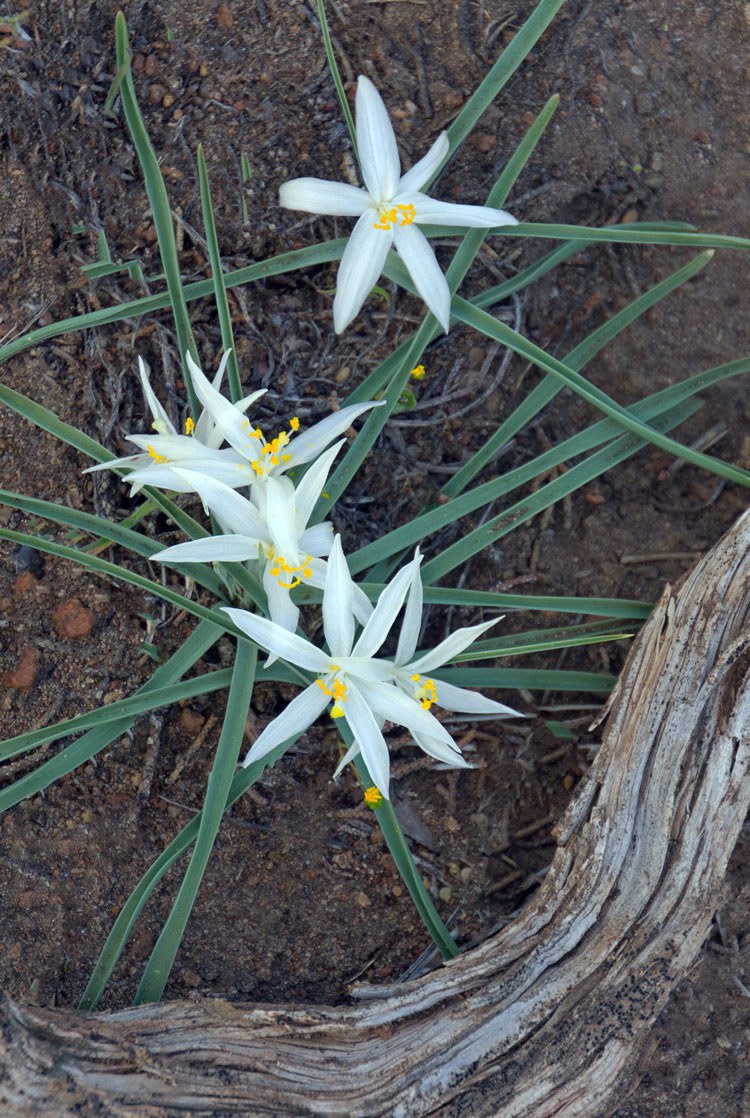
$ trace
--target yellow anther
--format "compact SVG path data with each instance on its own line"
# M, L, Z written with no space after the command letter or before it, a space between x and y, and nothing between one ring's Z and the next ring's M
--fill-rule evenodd
M280 587L290 590L301 584L301 580L299 578L295 578L293 582L288 584L283 582L284 581L278 580Z
M333 684L333 695L336 700L345 700L347 688L340 680L335 680Z
M263 434L261 429L259 427L255 429L253 433L256 438L263 438Z
M374 809L381 805L383 801L383 797L378 788L373 785L365 790L364 795L364 802L370 807Z
M327 696L332 696L332 692L319 678L315 682Z
M389 210L381 210L380 215L380 221L373 224L375 228L384 231L390 230L397 220L397 212L396 208L392 208Z
M437 702L437 688L433 679L425 678L421 687L416 688L413 697L420 702L423 709L429 710L433 704ZM419 682L421 678L417 673L411 677L413 681Z
M298 432L300 425L300 421L298 417L292 417L290 420L290 426L293 432Z
M332 719L336 719L340 718L344 716L344 712L342 708L337 705L331 709L330 715Z
M397 223L401 226L411 225L414 222L416 214L414 205L410 203L408 204L399 204L397 207L401 220Z
M426 375L426 371L424 365L419 365L412 370L410 375L414 378L418 380L422 380Z
M147 449L150 457L157 463L162 464L166 463L170 460L165 456L158 454L151 445L148 445Z
M262 465L258 459L252 461L251 464L252 469L260 476L262 476L264 471Z
M312 576L312 569L309 567L305 567L302 572L304 578L309 580Z
M286 463L290 461L291 459L291 454L287 453L288 454L281 455L281 460Z
M185 432L186 436L193 436L195 429L195 423L191 416L187 416L185 423Z

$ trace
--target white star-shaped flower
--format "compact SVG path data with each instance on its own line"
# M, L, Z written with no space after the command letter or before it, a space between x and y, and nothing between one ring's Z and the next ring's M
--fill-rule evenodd
M280 206L315 214L358 217L357 221L341 260L333 309L335 331L340 334L353 320L381 274L389 250L393 245L402 259L422 299L447 333L450 319L450 291L429 242L417 226L421 224L488 228L517 223L515 218L503 210L488 207L447 203L430 198L420 191L441 165L449 149L448 135L443 131L425 156L402 176L395 134L382 99L369 78L359 76L356 98L356 129L358 152L365 189L315 178L299 178L281 185Z
M237 627L274 655L316 674L316 680L302 692L262 732L245 758L245 766L262 758L276 746L307 729L331 701L331 718L345 718L355 739L336 772L361 752L375 785L386 799L389 795L390 755L381 729L386 720L405 726L421 749L438 760L457 767L469 767L450 734L429 710L433 704L464 712L518 715L513 709L465 689L427 678L424 674L454 658L499 619L457 631L429 653L407 664L413 655L421 610L420 554L395 575L383 592L355 644L354 585L339 540L336 536L328 559L323 601L323 625L329 652L261 617L236 608L225 609ZM395 661L376 658L408 594L409 600ZM420 591L410 595L410 590L418 582Z
M255 565L267 595L271 620L283 629L294 632L298 624L299 610L289 593L301 584L321 588L325 586L326 564L322 557L329 555L334 538L331 522L324 522L308 527L308 522L325 483L334 459L343 444L342 440L316 459L296 488L287 477L269 477L266 483L251 490L256 500L247 500L229 486L211 477L178 468L174 471L180 480L201 498L205 506L218 520L222 533L175 545L154 554L150 559L167 563L214 562L247 562ZM364 623L372 612L372 606L359 587L354 606L357 617Z

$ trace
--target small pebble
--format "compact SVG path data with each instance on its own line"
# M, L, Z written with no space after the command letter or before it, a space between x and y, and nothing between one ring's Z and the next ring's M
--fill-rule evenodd
M7 688L26 691L30 690L35 680L38 671L39 657L38 650L33 646L26 646L22 651L18 665L13 671L5 671L2 676L2 682Z
M79 599L74 598L61 603L55 610L53 614L53 624L60 637L70 639L84 639L91 635L96 619L94 612L83 605Z

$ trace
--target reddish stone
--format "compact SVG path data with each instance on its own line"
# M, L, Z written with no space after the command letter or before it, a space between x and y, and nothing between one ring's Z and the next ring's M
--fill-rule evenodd
M79 599L74 598L61 603L55 610L53 616L53 623L59 636L69 639L84 639L91 635L96 619L94 612L83 605Z
M39 654L36 646L27 646L22 650L18 666L12 671L3 672L2 681L7 688L27 691L31 689L37 674L39 663Z

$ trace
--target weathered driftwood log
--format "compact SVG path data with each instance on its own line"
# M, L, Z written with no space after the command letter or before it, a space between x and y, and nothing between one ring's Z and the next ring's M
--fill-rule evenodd
M631 1082L654 1020L701 947L720 894L725 868L750 802L750 625L750 518L748 513L673 593L668 590L635 644L611 705L602 750L558 828L559 847L545 882L514 922L470 952L417 982L385 989L360 986L354 1007L243 1006L222 1001L169 1004L101 1016L37 1009L6 1002L0 1018L0 1112L5 1118L94 1116L168 1118L189 1115L311 1115L470 1118L579 1118L606 1115Z

